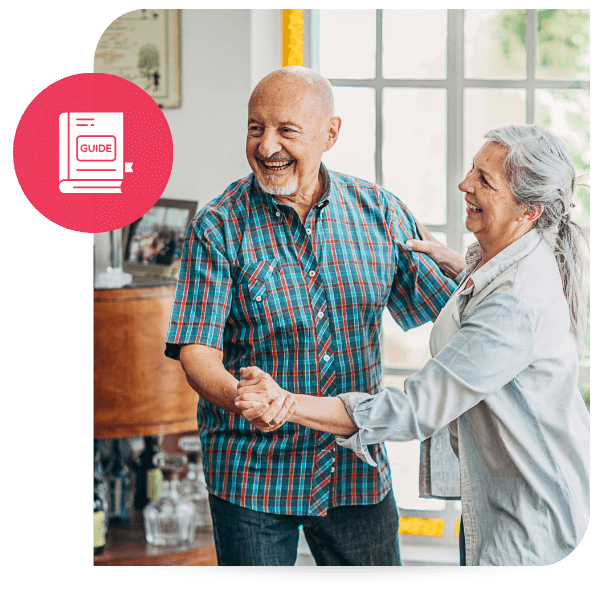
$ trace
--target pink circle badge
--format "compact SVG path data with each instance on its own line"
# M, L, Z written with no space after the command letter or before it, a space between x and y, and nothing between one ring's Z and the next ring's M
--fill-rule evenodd
M161 110L150 96L135 84L117 76L105 74L79 74L64 78L47 87L30 103L21 118L15 134L13 153L15 171L23 192L35 208L52 222L71 230L96 233L117 229L130 224L148 211L156 202L166 187L172 169L173 147L169 126Z

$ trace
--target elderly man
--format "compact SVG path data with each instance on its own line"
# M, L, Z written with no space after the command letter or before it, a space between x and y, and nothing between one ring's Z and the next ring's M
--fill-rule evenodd
M367 466L350 451L336 445L334 435L322 434L291 423L257 429L242 417L235 404L240 367L255 365L273 376L283 388L297 393L327 396L358 390L374 393L381 385L380 337L381 315L386 306L405 330L434 319L456 287L427 256L406 249L406 242L419 236L415 219L398 199L376 185L325 169L320 157L336 143L341 122L334 112L331 84L312 70L294 67L276 70L260 81L250 97L246 151L252 174L231 184L224 192L201 209L188 230L167 340L166 356L180 360L190 385L199 393L198 420L219 565L294 565L301 526L318 565L400 565L397 518L385 448L381 443L369 448L378 467ZM283 415L286 409L283 399L267 398L278 403Z

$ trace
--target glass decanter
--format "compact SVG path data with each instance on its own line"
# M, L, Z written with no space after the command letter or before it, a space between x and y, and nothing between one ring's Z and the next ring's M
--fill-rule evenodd
M153 464L162 471L164 478L160 497L155 501L147 505L143 510L146 539L151 545L166 545L183 544L193 541L195 532L196 520L196 510L194 504L180 496L178 492L179 475L187 461L185 455L160 452L153 457Z
M210 505L208 501L208 492L200 459L202 455L202 450L188 453L188 471L187 476L179 485L179 493L187 500L194 503L198 517L196 520L196 528L199 529L203 527L212 525L212 518L210 512Z

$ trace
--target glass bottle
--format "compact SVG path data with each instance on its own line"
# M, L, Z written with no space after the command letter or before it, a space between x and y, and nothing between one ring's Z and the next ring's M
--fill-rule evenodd
M100 554L104 551L106 542L106 525L107 503L105 498L95 486L94 491L94 555Z
M185 498L190 501L195 505L197 513L196 527L199 528L212 525L208 493L201 462L202 453L201 444L199 438L195 436L187 436L180 439L178 443L180 448L186 453L188 461L188 470L186 478L179 484L179 493Z
M127 440L123 439L114 439L112 445L112 461L109 467L106 478L108 485L109 515L111 522L125 522L129 521L131 514L131 471L127 463Z
M134 504L135 508L141 510L150 502L157 500L160 495L162 486L162 471L153 465L152 459L160 450L160 448L157 436L146 436L144 440L145 447L135 461L135 487Z
M123 271L123 230L119 229L114 231L94 233L94 254L95 288L120 288L131 283L133 278L132 274Z
M187 462L186 456L181 454L170 454L161 452L153 458L154 465L161 469L164 476L161 495L157 500L147 505L143 510L146 539L152 545L164 545L183 544L193 541L194 537L196 520L196 510L194 504L181 497L178 492L179 474Z
M108 487L102 466L101 455L101 440L94 440L94 503L95 507L94 511L96 514L96 505L100 506L99 511L103 511L104 525L104 532L108 531L109 523L108 498ZM96 496L98 496L98 501L96 500Z
M106 534L108 527L108 512L107 489L106 481L104 480L100 458L100 447L96 440L94 440L94 555L101 554L104 550L106 542Z

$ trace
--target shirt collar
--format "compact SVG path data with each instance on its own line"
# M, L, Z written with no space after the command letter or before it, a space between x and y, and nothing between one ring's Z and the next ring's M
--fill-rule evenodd
M526 256L542 241L542 237L537 229L533 229L515 241L491 259L477 271L473 272L475 268L482 258L482 251L478 241L469 247L466 256L467 267L466 280L470 277L473 282L473 293L480 291L511 266Z
M321 198L317 204L318 207L323 207L327 205L333 197L332 190L332 180L329 171L321 161L319 172L322 177L323 181L323 193Z
M335 196L334 190L337 190L337 185L332 185L332 180L329 171L321 161L319 172L323 181L323 193L316 207L321 208L325 207ZM281 205L276 202L272 195L268 194L261 189L258 180L254 174L252 174L253 180L253 189L260 199L267 204L268 208L273 212L279 212Z

